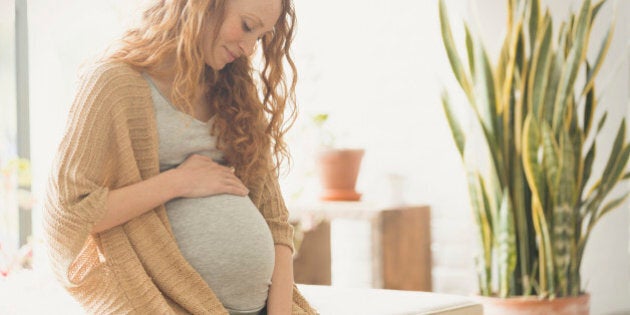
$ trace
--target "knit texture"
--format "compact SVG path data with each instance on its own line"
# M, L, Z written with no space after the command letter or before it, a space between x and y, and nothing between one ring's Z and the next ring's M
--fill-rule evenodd
M43 218L43 228L53 271L64 288L91 314L123 313L128 314L228 314L212 290L180 253L175 240L163 204L125 223L95 235L90 233L94 225L104 216L108 192L159 175L158 142L157 129L150 88L140 73L123 63L100 63L93 66L81 77L80 86L71 108L65 132L50 174ZM250 187L250 197L268 223L275 243L289 246L293 252L293 229L288 222L288 212L281 195L275 174L271 172L254 187ZM293 314L318 314L293 285Z

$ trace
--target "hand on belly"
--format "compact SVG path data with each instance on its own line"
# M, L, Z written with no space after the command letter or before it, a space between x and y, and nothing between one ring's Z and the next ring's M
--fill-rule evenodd
M212 269L218 269L228 273L232 264L240 264L246 269L255 269L262 265L271 266L266 271L271 275L275 253L274 245L270 230L262 215L247 196L223 195L218 195L200 198L184 198L174 200L166 204L167 213L176 239L182 253L192 265L209 263L213 265Z

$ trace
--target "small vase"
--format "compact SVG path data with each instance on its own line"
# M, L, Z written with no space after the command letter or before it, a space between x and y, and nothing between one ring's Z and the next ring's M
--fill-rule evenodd
M590 301L590 295L586 293L578 296L549 299L540 299L536 297L518 297L504 298L480 296L474 298L483 305L484 315L579 315L589 315Z
M318 168L320 180L322 184L322 192L320 199L328 201L357 201L361 199L361 194L356 192L355 187L359 172L361 161L364 155L364 149L331 149L320 151L318 155Z

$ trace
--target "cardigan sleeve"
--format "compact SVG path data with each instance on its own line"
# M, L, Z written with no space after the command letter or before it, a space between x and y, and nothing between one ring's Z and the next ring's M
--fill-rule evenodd
M287 246L294 252L294 248L293 239L294 229L288 221L289 213L284 201L275 171L268 171L261 185L261 189L256 192L255 198L258 202L257 206L265 219L271 231L274 243Z
M81 78L78 91L71 107L64 134L51 170L44 207L43 226L52 268L59 281L68 288L80 285L89 275L92 268L99 265L96 242L91 233L93 226L104 216L109 189L107 188L108 174L114 164L113 143L109 134L112 127L113 115L112 106L116 98L116 89L112 89L109 83L113 77L111 70L90 72Z

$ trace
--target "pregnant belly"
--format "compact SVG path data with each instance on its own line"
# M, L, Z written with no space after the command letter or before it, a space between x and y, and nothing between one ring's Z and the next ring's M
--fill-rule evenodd
M209 285L224 305L229 309L243 311L256 310L264 306L267 296L273 270L275 254L273 240L268 225L261 214L249 198L232 195L217 195L203 198L184 198L172 200L166 204L167 213L177 242L183 255Z

